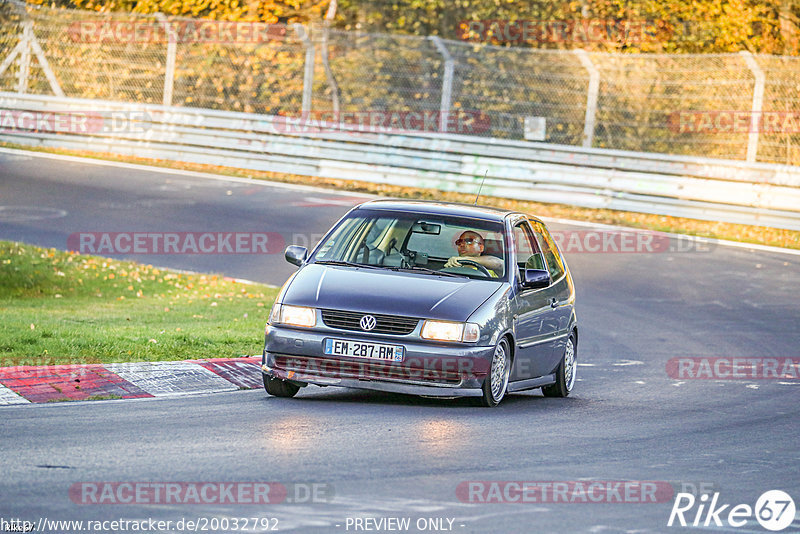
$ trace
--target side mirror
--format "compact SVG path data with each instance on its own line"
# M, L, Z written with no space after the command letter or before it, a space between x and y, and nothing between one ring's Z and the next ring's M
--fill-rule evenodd
M286 261L295 265L300 266L306 261L308 254L308 250L306 247L295 245L290 245L285 250L285 257Z
M532 289L545 288L550 285L550 276L548 270L532 269L525 269L524 272L522 284L523 288Z

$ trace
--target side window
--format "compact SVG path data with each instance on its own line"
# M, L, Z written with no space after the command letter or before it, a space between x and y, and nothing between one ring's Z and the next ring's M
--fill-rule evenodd
M520 269L528 268L533 269L544 269L541 252L535 239L533 239L530 228L526 222L518 223L514 228L514 239L517 261Z
M544 225L536 221L531 221L537 239L541 245L544 256L553 281L557 280L563 276L565 271L563 260L554 240Z
M345 220L319 249L316 255L316 260L323 260L336 259L340 257L345 253L344 248L349 242L349 236L356 232L365 222L365 218L361 217L354 217Z

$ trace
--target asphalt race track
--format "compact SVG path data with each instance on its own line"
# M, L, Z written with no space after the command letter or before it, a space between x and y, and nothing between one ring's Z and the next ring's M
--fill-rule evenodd
M270 398L261 389L190 397L0 407L0 517L4 520L155 520L172 521L172 526L159 531L182 532L178 520L206 522L207 531L245 531L316 532L397 531L613 533L618 532L768 532L751 516L742 527L718 526L702 512L698 527L667 526L678 490L697 494L697 504L684 515L692 523L703 492L730 506L753 505L766 490L786 491L800 508L800 385L798 378L674 379L666 370L673 358L800 358L800 256L680 241L669 251L629 253L565 251L577 287L580 334L578 384L569 399L543 398L538 390L510 396L495 410L476 407L466 400L437 400L344 389L308 387L292 399ZM178 173L143 170L0 152L0 238L65 249L70 235L77 232L269 232L282 237L284 244L312 242L363 196L303 188L215 180ZM272 483L272 495L288 492L269 504L246 504L247 497L210 505L183 502L95 504L81 492L92 483L175 483ZM261 255L128 255L131 259L179 269L215 272L280 285L293 270L280 253ZM570 499L521 498L513 482L568 484ZM643 503L634 481L648 482L661 489ZM593 502L572 489L594 483L602 502ZM553 230L585 232L588 228L551 224ZM800 512L791 525L781 532L800 532Z

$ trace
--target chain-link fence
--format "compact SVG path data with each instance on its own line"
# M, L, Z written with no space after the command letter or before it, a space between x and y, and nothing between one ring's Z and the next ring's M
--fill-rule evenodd
M340 112L481 114L488 119L476 124L439 121L436 127L448 132L602 148L703 156L800 165L800 57L730 54L696 55L624 54L503 47L434 38L351 32L293 25L264 25L123 14L108 14L27 6L15 0L0 0L0 90L5 91L124 101L305 117L329 117L337 105Z

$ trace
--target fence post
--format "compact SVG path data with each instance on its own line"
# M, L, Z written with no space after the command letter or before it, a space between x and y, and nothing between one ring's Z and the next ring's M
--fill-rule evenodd
M310 114L312 105L313 86L313 82L315 66L315 48L308 35L305 28L302 24L294 23L293 27L298 37L302 42L305 49L303 88L301 111L301 116L306 117Z
M740 53L746 64L752 73L755 79L752 104L750 130L748 138L746 161L755 163L757 154L761 114L763 105L763 99L765 84L765 75L751 53L747 51L741 51Z
M33 30L32 21L27 21L27 23L31 24L30 31L30 37L29 44L41 67L55 95L63 98L65 95L43 51Z
M30 70L31 48L30 44L33 39L32 20L25 20L23 23L23 34L21 38L22 46L20 50L19 67L18 76L17 93L22 94L26 93L27 89Z
M169 23L165 16L161 13L155 13L155 17L164 24L165 30L165 34L168 38L166 56L166 61L163 96L163 106L172 106L177 45L177 34Z
M430 36L429 38L434 44L444 60L444 67L441 99L440 108L440 132L447 132L452 95L452 89L454 69L454 60L442 40L437 36Z
M20 69L18 73L18 78L17 91L21 94L27 91L30 62L30 56L31 50L36 57L55 95L61 97L65 96L56 77L49 64L33 30L33 24L32 20L25 20L23 23L23 33L18 43L9 53L0 65L0 75L2 75L15 59L17 55L20 55Z
M17 55L19 55L24 44L22 37L15 47L11 50L0 65L0 75L2 75L7 69L15 60Z
M600 79L600 75L598 70L592 62L586 51L582 49L575 49L574 52L578 57L582 65L589 74L589 83L587 93L585 119L582 146L591 148L593 144L599 88Z

